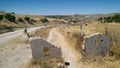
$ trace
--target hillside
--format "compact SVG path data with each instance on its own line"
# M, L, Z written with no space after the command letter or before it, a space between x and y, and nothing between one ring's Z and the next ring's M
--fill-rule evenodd
M56 18L61 19L70 20L75 18L76 19L82 19L86 20L90 22L93 22L98 20L98 18L103 17L107 17L116 15L120 15L120 13L110 13L106 14L81 14L67 15L48 15L44 17L52 18Z
M12 13L0 12L0 33L5 33L6 32L13 31L19 28L25 28L33 26L37 26L44 25L49 23L50 25L50 23L55 21L56 19L51 18L47 18L43 16L36 15L32 15L18 14Z
M84 20L84 22L89 23L95 22L98 21L98 20L100 17L108 19L107 18L107 17L111 17L115 15L120 15L120 13L116 13L102 14L83 14L67 15L47 15L43 16L37 15L30 15L20 14L10 13L0 12L0 33L8 32L10 31L14 31L16 27L17 28L24 28L32 26L36 26L50 24L63 24L61 23L66 24L71 24L71 22L75 22L79 20ZM5 17L11 18L9 19L14 19L10 21L10 20Z

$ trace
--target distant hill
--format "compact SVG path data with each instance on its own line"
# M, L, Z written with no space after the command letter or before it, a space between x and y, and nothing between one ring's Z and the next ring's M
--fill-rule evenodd
M74 21L79 20L84 20L88 23L94 22L99 20L98 19L101 17L104 17L113 16L117 14L120 15L120 13L116 13L102 14L81 14L67 15L47 15L43 16L37 15L32 15L20 14L16 14L12 12L13 13L0 12L0 33L8 32L9 31L13 31L14 28L23 28L23 27L25 28L31 26L37 26L45 24L49 22L49 24L57 24L62 22L66 22L69 23L74 20Z
M91 21L97 21L99 17L105 17L112 16L117 14L120 15L120 13L111 13L107 14L81 14L67 15L48 15L44 17L53 18L57 18L64 19L68 20L76 18L79 19L85 19Z

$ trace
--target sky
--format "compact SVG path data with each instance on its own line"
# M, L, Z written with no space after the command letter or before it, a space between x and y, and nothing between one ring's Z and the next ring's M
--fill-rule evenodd
M120 0L0 0L0 10L3 10L7 12L14 12L18 14L25 14L40 15L62 15L77 14L102 14L111 13L120 12Z

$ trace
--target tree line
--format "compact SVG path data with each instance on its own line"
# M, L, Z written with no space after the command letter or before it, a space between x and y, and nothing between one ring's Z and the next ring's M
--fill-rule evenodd
M28 16L27 16L23 18L16 18L13 13L7 13L4 15L0 15L0 20L1 22L4 18L11 22L17 23L17 22L21 23L25 23L25 21L31 24L34 24L32 23L37 21L33 19ZM40 21L44 23L49 22L47 18L41 18Z
M120 15L118 14L115 15L106 17L100 17L98 18L98 22L103 23L109 23L113 22L120 23Z
M16 18L13 14L9 13L4 14L6 15L0 15L0 21L4 19L4 18L11 22L15 22L13 23L20 22L25 22L26 21L30 23L32 22L36 22L37 21L33 19L29 19L31 18L27 16L25 17L23 18L25 19L21 18L16 19Z

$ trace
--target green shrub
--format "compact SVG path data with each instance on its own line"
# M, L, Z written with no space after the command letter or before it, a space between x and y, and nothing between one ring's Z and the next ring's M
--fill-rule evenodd
M48 22L49 22L47 18L42 18L41 20L43 23Z
M30 17L25 17L24 20L27 20L25 21L30 22Z
M23 22L25 21L21 18L18 18L18 22Z
M31 18L31 22L36 22L36 20L32 19Z
M11 14L15 14L15 12L11 12Z
M3 20L3 15L0 15L0 21Z
M120 15L115 15L112 17L115 22L120 22Z
M5 17L6 19L11 22L15 22L15 18L16 20L15 16L8 13L5 15Z
M102 21L109 23L112 22L120 23L120 15L118 14L115 15L106 17L102 17L98 18L98 22L99 20L102 24Z

